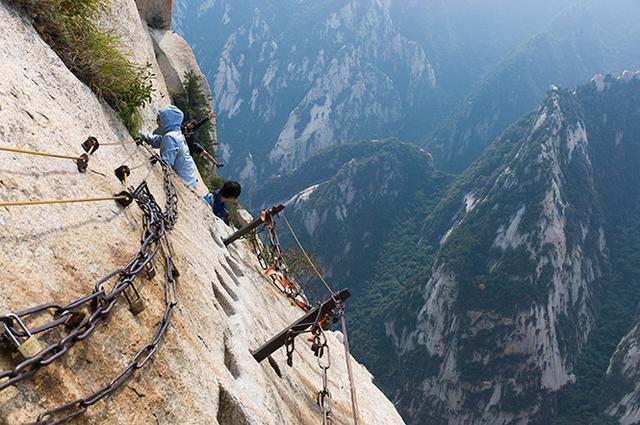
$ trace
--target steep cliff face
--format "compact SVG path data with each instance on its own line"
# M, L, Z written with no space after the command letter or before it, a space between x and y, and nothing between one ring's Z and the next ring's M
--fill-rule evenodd
M593 79L602 97L610 93L618 93L626 87L634 87L634 90L627 90L628 96L619 95L617 103L610 103L614 110L608 114L598 113L593 116L609 123L609 129L600 133L611 142L600 149L605 160L601 163L612 169L601 191L606 203L605 213L610 217L607 229L612 267L615 273L608 291L612 294L602 302L608 304L613 312L606 318L609 323L607 331L612 337L597 339L601 346L607 346L606 357L599 362L604 364L598 369L600 382L591 383L602 388L601 393L594 394L600 397L599 405L622 424L638 423L640 408L637 383L638 371L637 365L638 329L637 317L639 273L637 269L639 250L637 227L638 207L637 200L639 195L637 169L640 164L638 153L640 125L638 121L640 117L640 73L624 72L617 83L601 75ZM606 368L606 379L602 377Z
M640 403L638 381L639 383L640 373L638 366L640 359L640 328L637 324L619 343L615 353L612 357L610 365L607 371L607 377L613 393L611 399L614 401L606 408L609 414L618 418L620 424L625 425L637 424L640 419Z
M284 352L274 354L281 376L266 362L258 365L249 353L298 316L301 312L265 281L250 251L241 242L226 250L220 240L231 231L213 217L199 196L205 189L200 185L195 193L174 176L179 205L178 224L169 236L179 273L178 302L169 331L153 358L119 392L89 408L75 423L107 424L126 423L312 424L322 421L313 397L322 381L314 356L299 338L292 369L284 366ZM125 265L139 248L142 226L141 213L135 203L124 210L113 202L0 209L1 240L0 269L0 309L3 314L48 302L65 303L92 291L96 280ZM89 134L106 144L131 140L116 114L75 78L19 12L5 2L0 2L0 50L3 59L0 69L0 141L3 146L76 154L81 152L80 144ZM156 262L157 276L137 283L147 309L133 317L123 299L87 339L74 345L68 353L21 383L0 392L0 423L11 425L34 421L39 413L98 390L116 376L141 347L151 340L162 320L165 296L163 287L164 263ZM102 146L91 158L87 173L79 174L73 162L8 154L0 163L0 194L3 201L60 199L107 196L123 189L112 173L121 164L132 166L131 187L145 180L161 206L165 203L161 169L149 163L147 151L134 145ZM373 424L403 423L392 404L372 385L369 373L357 364L354 371L360 397L362 422ZM135 6L133 1L122 0L105 20L128 36L124 43L159 70L149 35L136 11L134 20L124 19ZM350 417L348 387L342 347L333 335L328 335L333 363L328 377L337 421L344 422ZM145 112L146 122L151 128L156 108L169 102L161 72L156 72L156 97ZM0 370L11 369L20 359L8 343L0 348ZM39 335L42 344L49 344L65 335L63 329Z
M150 29L150 33L152 37L155 54L168 90L171 95L179 94L184 92L183 80L185 74L189 71L195 72L197 76L201 78L203 91L209 96L212 94L206 77L201 71L190 47L186 41L175 32L154 29Z
M391 319L387 326L389 331L410 336L397 341L401 359L421 346L434 366L425 377L409 377L398 397L402 407L415 424L428 419L453 424L471 424L483 420L493 423L525 423L535 411L540 390L556 390L576 378L570 373L576 353L585 342L593 322L591 287L601 275L605 254L600 218L594 202L592 174L584 123L578 106L569 94L553 93L538 111L514 126L497 141L487 156L501 155L500 167L494 168L490 160L479 162L467 172L452 197L462 204L440 241L441 246L431 277L424 288L425 303L418 313L415 325L397 323ZM582 184L585 191L578 196L572 188ZM445 199L441 208L450 208Z
M633 146L638 134L635 122L637 104L638 82L632 73L618 80L601 77L571 93L553 88L541 108L509 128L452 187L432 216L433 239L440 240L440 249L424 291L424 303L417 315L415 325L390 318L387 324L388 334L410 336L395 341L400 360L413 362L417 354L427 359L426 375L408 375L397 390L398 404L410 421L457 424L488 423L527 423L540 415L552 421L555 409L542 409L546 398L567 386L569 395L561 401L567 409L588 391L583 381L595 385L605 372L592 382L597 362L590 361L592 371L585 371L583 352L600 357L611 355L603 347L617 341L610 314L631 319L622 308L613 306L610 299L627 295L633 284L622 282L619 223L624 211L610 206L622 201L636 190L621 180L638 157ZM622 134L632 146L622 147ZM592 345L589 339L594 333L598 337ZM611 167L619 158L620 167Z
M367 1L333 0L320 3L310 0L263 1L259 0L233 1L178 0L175 4L176 29L196 47L195 51L214 87L218 108L226 113L220 115L220 130L227 147L235 152L228 169L237 175L242 171L247 183L253 184L256 176L267 176L291 170L320 149L364 138L394 137L418 143L494 69L510 51L544 29L573 0L541 0L533 4L524 0L481 2L470 8L467 0L401 0ZM544 91L514 116L513 121L542 98ZM211 26L216 27L216 35L212 37Z
M335 273L334 279L355 280L364 294L349 313L354 317L353 345L409 423L464 424L487 423L610 423L605 410L631 424L637 408L634 386L617 384L635 382L635 331L625 337L612 361L609 379L604 379L610 357L637 314L637 265L639 248L637 217L640 182L636 171L640 164L637 142L640 131L639 74L625 71L618 79L597 74L590 83L569 92L552 87L541 106L510 127L467 172L452 182L432 169L429 157L399 143L377 143L342 146L313 156L294 172L268 181L254 199L256 205L289 199L289 218L296 223L308 245ZM372 241L352 264L352 240ZM388 189L396 185L410 191L401 195ZM287 187L287 197L278 198L278 187ZM339 231L327 233L322 222ZM384 205L393 213L386 216Z

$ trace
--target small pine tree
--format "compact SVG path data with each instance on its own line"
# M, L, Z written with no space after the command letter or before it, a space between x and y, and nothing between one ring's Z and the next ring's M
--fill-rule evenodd
M302 251L294 248L288 248L283 251L283 256L288 268L289 274L298 282L303 285L310 282L316 278L315 271ZM308 253L309 257L318 271L323 274L323 269L316 255L312 253Z

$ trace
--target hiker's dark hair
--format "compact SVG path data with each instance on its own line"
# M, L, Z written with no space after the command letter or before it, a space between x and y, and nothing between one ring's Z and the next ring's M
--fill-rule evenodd
M220 195L225 198L238 198L241 193L241 184L236 181L226 181L220 190Z

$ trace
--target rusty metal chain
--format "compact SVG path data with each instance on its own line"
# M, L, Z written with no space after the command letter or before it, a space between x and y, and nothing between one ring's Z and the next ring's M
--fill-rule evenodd
M145 271L149 272L154 269L152 262L161 247L168 267L165 288L165 300L167 305L162 323L151 342L138 352L130 364L105 387L85 399L74 401L46 412L38 418L38 424L55 424L67 421L83 413L86 408L115 391L153 356L160 341L167 331L177 299L177 291L175 278L178 274L173 263L171 249L166 233L175 225L177 218L177 196L173 185L171 168L155 154L151 162L160 162L163 170L166 209L163 214L144 181L132 194L143 213L143 232L140 251L125 268L117 270L97 282L93 292L64 306L56 304L46 304L0 317L4 330L2 335L7 343L16 345L25 360L12 369L0 372L0 391L34 375L38 369L51 363L65 354L78 341L84 340L92 334L100 320L108 317L120 295L124 295L133 310L134 305L126 291L131 288L140 302L142 301L133 283L136 277ZM35 335L55 330L66 336L42 350ZM30 330L24 320L33 321L43 314L49 314L53 319ZM115 283L109 292L104 286L114 279ZM27 338L21 345L20 338Z
M158 156L155 153L151 163L159 162L163 172L163 183L166 200L165 211L164 215L165 221L165 226L167 231L172 229L177 221L178 213L177 204L178 200L174 185L173 184L171 167Z
M304 325L300 328L292 327L288 330L285 341L285 346L287 358L287 362L288 366L292 367L293 363L293 354L295 350L295 337L302 334L309 333L315 333L317 328L321 328L322 317L320 308L318 312L310 329L305 329L308 327Z
M178 303L177 286L176 278L178 274L173 261L173 254L166 232L175 225L177 217L177 199L170 169L159 157L154 158L161 163L164 175L164 185L166 200L166 210L163 215L148 188L140 197L139 204L145 205L148 209L141 207L145 213L145 219L152 217L160 219L154 223L159 226L155 234L155 241L162 250L165 259L167 275L165 282L165 308L163 319L151 341L138 351L129 363L104 387L84 398L75 400L45 412L38 417L35 425L54 425L66 422L82 414L92 405L115 392L153 357L160 343L167 332L173 315L173 310ZM152 209L155 214L146 214ZM147 230L152 229L152 226L146 226Z
M293 354L295 350L295 338L296 334L295 333L290 331L287 334L285 342L285 347L287 359L286 361L288 366L291 367L293 366Z
M0 372L0 391L33 375L38 369L51 363L66 354L74 344L87 338L93 333L98 322L108 316L117 302L117 297L134 284L134 280L155 257L158 247L153 247L155 235L159 230L158 223L162 224L163 219L159 209L141 196L149 190L144 182L133 194L144 214L145 231L140 250L125 268L117 270L98 281L92 293L63 306L52 304L38 306L13 314L1 316L0 321L4 323L4 338L12 343L18 342L18 351L21 347L20 338L27 338L24 344L33 340L33 335L57 329L64 336L56 342L43 349L28 353L21 353L26 359L12 369ZM37 317L47 313L51 315L52 320L31 330L26 327L25 320L34 321ZM108 291L105 284L115 280L112 291ZM75 320L70 320L74 316Z
M270 248L271 261L273 265L277 266L279 270L285 274L289 273L288 272L288 267L285 261L281 246L275 229L275 223L268 229L268 233Z
M105 386L84 398L71 401L53 409L47 411L40 415L35 423L37 425L57 425L72 419L82 414L91 406L116 391L152 358L157 351L158 347L168 330L173 314L173 310L178 303L177 288L177 283L174 273L172 255L165 235L161 243L167 269L167 277L165 281L165 309L162 320L156 331L152 340L139 350L127 365Z
M339 303L337 314L333 313L322 318L319 310L310 331L306 330L299 330L294 327L290 328L285 338L286 361L289 366L293 366L293 354L295 350L295 336L309 332L313 334L311 349L315 356L322 375L322 387L316 395L316 402L322 414L323 425L331 425L335 424L332 409L332 397L328 383L328 371L331 366L331 357L324 326L329 326L329 318L333 316L334 322L344 314L344 307ZM265 270L276 269L288 280L288 269L275 228L275 223L269 222L257 229L250 235L252 245L261 266ZM270 274L273 281L286 295L295 300L298 295L304 296L303 290L295 281L291 280L293 288L288 288L275 282L278 274ZM268 229L268 249L263 245L259 235L264 229Z
M268 260L265 252L264 251L264 246L259 238L259 233L263 230L261 229L253 231L250 237L250 241L256 256L260 265L263 270L267 270L269 266Z
M271 279L275 286L291 299L304 310L308 310L311 307L302 287L289 274L289 269L284 257L275 227L275 223L271 220L260 228L255 230L251 236L251 242L261 267L265 270L272 270L276 272L270 275ZM268 242L268 248L264 246L259 236L259 234L267 228ZM279 281L278 274L281 274L285 281L283 282Z
M333 424L332 407L332 396L328 386L328 371L331 366L331 361L330 350L328 345L326 336L321 326L317 326L314 330L314 337L312 345L312 349L317 360L318 365L321 370L323 384L322 388L317 394L316 400L323 416L323 425L329 425ZM322 358L326 358L323 364Z

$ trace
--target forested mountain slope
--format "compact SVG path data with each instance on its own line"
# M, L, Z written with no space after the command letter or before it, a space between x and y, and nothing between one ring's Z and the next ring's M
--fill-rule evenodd
M624 73L619 79L597 75L593 81L572 91L551 89L542 105L515 123L488 147L484 155L455 180L434 170L432 160L425 154L425 172L413 175L415 156L404 162L375 160L408 149L394 142L369 146L365 155L360 145L349 145L319 154L294 173L274 180L267 187L286 187L297 194L290 199L289 218L301 227L306 242L328 266L334 279L363 289L350 314L354 321L353 348L374 372L377 381L396 402L408 423L472 424L484 420L494 423L581 423L586 420L609 421L605 407L616 401L624 406L630 398L615 398L606 383L615 381L617 354L609 378L605 375L615 348L634 321L640 272L635 265L640 239L634 217L638 195L637 168L640 164L640 74ZM418 191L415 196L395 196L362 164L369 164L382 176ZM379 238L377 244L367 245L373 234ZM402 173L413 176L414 181L398 178ZM363 264L350 258L353 249ZM610 411L624 416L620 407ZM618 349L628 350L629 342Z

